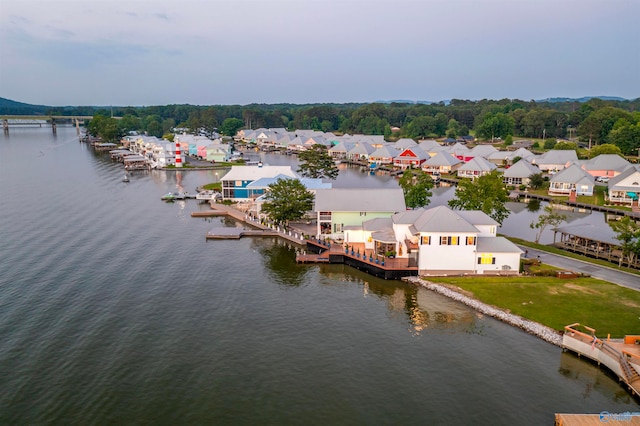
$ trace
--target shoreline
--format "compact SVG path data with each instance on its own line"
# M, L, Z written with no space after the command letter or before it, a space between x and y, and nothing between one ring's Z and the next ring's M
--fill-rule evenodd
M440 284L433 283L418 277L406 277L403 280L425 288L464 304L472 308L481 313L492 317L510 325L518 328L530 334L556 346L562 348L562 334L555 330L542 324L521 317L517 315L508 313L503 310L484 303L476 299L469 297Z

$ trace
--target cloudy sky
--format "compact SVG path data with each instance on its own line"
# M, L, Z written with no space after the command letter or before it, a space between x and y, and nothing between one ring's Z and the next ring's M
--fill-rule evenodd
M640 97L640 0L191 0L170 1L140 0L61 0L0 0L0 96L22 102L50 105L151 105L186 103L202 105L264 103L369 102L379 100L499 99L504 98L532 99L605 95L632 98Z

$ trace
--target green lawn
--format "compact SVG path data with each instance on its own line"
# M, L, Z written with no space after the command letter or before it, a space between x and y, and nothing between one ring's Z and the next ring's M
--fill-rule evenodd
M577 322L595 328L599 337L606 337L609 332L612 337L621 337L627 334L640 334L640 292L632 290L600 280L589 278L561 279L550 277L475 277L449 277L429 278L429 281L455 286L471 294L478 300L561 331L564 326Z

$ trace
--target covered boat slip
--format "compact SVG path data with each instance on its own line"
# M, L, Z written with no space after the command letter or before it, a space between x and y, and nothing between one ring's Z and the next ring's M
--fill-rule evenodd
M615 234L609 226L597 226L590 224L571 225L561 226L554 229L554 246L591 257L604 259L613 263L620 263L621 259L624 265L627 265L627 259L622 259L623 253L619 241L615 238ZM640 260L636 259L632 264L627 266L640 269ZM556 242L557 234L560 234L560 240Z

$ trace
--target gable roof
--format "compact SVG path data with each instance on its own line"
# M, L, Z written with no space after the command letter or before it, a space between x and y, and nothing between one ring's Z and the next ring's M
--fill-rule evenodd
M274 177L280 175L280 174L296 178L298 178L298 176L290 166L270 166L266 165L262 166L232 166L230 171L220 179L225 181L233 180L254 181L266 177Z
M400 211L404 211L406 208L403 191L399 188L342 188L322 189L318 190L316 194L315 207L316 211L347 212L387 212L394 213Z
M582 163L582 168L586 170L612 170L616 171L621 172L628 168L630 164L627 160L620 156L615 154L601 154L591 159L586 161Z
M474 158L459 168L458 171L485 171L489 172L497 168L496 165L481 157L474 157Z
M588 173L577 165L578 164L573 163L556 174L551 177L550 182L570 183L575 184L580 184L595 185L594 178Z
M490 145L477 145L471 149L470 152L474 157L481 157L486 158L490 155L498 151L494 146Z
M402 149L414 146L418 145L417 144L413 139L406 138L402 138L395 142L395 146L399 149Z
M395 158L399 153L399 151L392 146L388 145L386 145L379 148L373 152L369 155L370 157L379 158Z
M452 166L463 162L459 159L447 153L442 152L438 152L437 154L430 158L431 159L426 160L424 164L431 166Z
M417 232L460 232L479 233L478 229L466 220L455 211L446 206L439 206L424 211L414 222L414 226Z
M504 171L503 177L520 178L527 178L534 174L538 174L541 173L540 169L536 166L530 163L526 159L522 159Z
M560 164L564 165L570 162L574 162L578 161L577 154L575 150L551 150L544 153L536 159L536 164L540 165L545 164Z
M427 159L431 157L421 149L418 145L413 145L415 146L408 147L400 151L396 158L401 159L409 159L413 160L418 159L418 160ZM402 155L406 153L411 153L414 155Z
M617 176L613 178L612 177L608 183L609 190L615 189L616 190L623 190L629 192L640 192L640 171L633 166L628 168L621 173Z
M477 243L476 250L480 253L522 253L523 251L513 243L507 239L503 237L477 237Z

